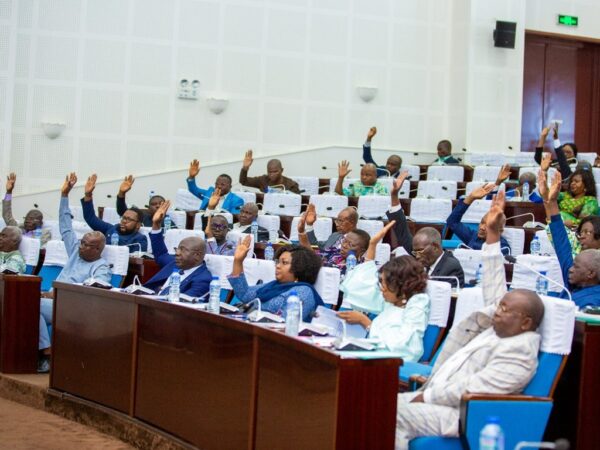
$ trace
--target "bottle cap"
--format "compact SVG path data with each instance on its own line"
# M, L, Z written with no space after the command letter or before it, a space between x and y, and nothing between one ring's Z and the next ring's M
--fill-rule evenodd
M355 256L355 252L354 250L350 250L348 254L348 255L352 255Z
M219 280L219 276L213 275L212 278L213 281L216 280L218 281Z
M487 423L491 423L498 424L500 423L500 420L498 416L488 416L487 421Z

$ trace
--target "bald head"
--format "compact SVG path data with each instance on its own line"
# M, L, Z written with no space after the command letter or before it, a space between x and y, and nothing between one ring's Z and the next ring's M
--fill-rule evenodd
M193 236L195 237L188 237L183 239L175 250L175 261L176 265L179 269L186 270L197 266L203 263L206 250L206 245L203 239Z
M102 253L104 249L106 244L106 240L105 235L98 231L93 231L85 234L82 238L80 242L79 250L79 254L80 258L87 262L92 262L100 259Z
M402 165L402 160L400 156L396 155L392 155L388 157L386 164L386 170L390 173L388 174L392 175L399 171Z
M573 264L569 270L568 278L571 285L579 287L583 287L594 286L600 284L600 250L596 249L587 249L580 252L575 259Z
M424 239L427 244L435 243L441 246L441 237L440 232L436 229L432 227L424 227L415 234L415 238Z
M239 217L239 222L241 226L249 225L256 219L259 210L257 205L253 202L249 202L244 204L240 210Z
M519 177L519 185L523 185L528 182L530 188L530 192L534 189L536 185L537 179L535 174L531 172L523 172Z
M26 215L24 219L23 227L27 233L28 232L34 230L43 226L43 215L41 211L37 209L31 209Z
M267 174L269 181L269 185L273 185L282 184L283 180L282 176L283 172L283 168L280 160L276 159L270 159L267 164Z
M540 297L533 291L525 289L516 289L507 293L500 301L493 318L493 324L494 330L500 338L512 337L525 332L534 331L539 327L544 315L544 306Z
M442 255L443 251L441 243L441 235L437 229L430 227L426 227L419 230L413 237L413 249L412 253L419 262L425 267L431 267L440 256Z
M6 226L0 233L0 251L5 252L10 252L18 250L22 237L22 232L18 227L14 226Z
M373 163L369 163L364 165L361 169L360 175L361 183L366 186L372 186L376 183L377 179L377 168Z

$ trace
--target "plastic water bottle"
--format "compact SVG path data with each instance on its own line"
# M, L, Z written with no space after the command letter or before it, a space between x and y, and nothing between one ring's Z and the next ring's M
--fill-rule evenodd
M172 228L172 220L169 215L166 215L163 222L165 232L170 229Z
M540 295L548 295L548 280L543 277L539 276L538 275L536 282L536 292ZM545 271L540 271L541 275L547 276L547 272Z
M475 276L476 286L480 286L482 281L482 276L483 270L482 265L480 262L476 271Z
M169 285L168 302L178 302L180 293L180 282L181 278L179 273L179 269L175 268L174 269L170 277Z
M299 332L299 328L301 319L301 303L297 294L293 289L287 299L286 311L285 330L285 334L289 336L297 336Z
M209 298L208 311L214 313L219 314L220 310L220 290L221 290L219 278L218 276L213 276L209 288Z
M541 251L541 244L537 235L536 235L531 242L530 247L530 253L533 255L540 255Z
M119 236L117 232L116 231L112 233L110 237L110 245L115 245L115 246L119 245Z
M523 202L527 202L529 201L530 191L530 187L528 182L526 182L523 184L522 191L522 200Z
M271 193L275 191L269 186L267 186L266 191L266 193Z
M254 220L251 225L251 233L254 239L255 244L257 241L258 243L258 224L256 220Z
M34 238L41 241L42 234L42 230L41 227L36 227L33 232L33 234Z
M271 242L268 242L266 247L264 251L264 259L270 261L274 260L274 250L272 245Z
M348 273L351 271L356 267L357 263L357 259L354 251L352 249L348 254L346 258L346 273Z
M504 434L500 426L498 417L488 417L486 424L481 431L479 437L479 450L504 450Z

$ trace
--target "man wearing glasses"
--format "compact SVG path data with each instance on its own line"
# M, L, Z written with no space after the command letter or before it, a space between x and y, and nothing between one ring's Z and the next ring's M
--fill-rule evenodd
M204 261L206 250L205 242L199 237L188 237L182 240L175 249L175 256L170 255L164 242L163 231L161 227L162 222L170 206L170 201L166 200L156 211L152 220L152 229L149 235L151 240L154 257L161 270L145 283L145 287L153 290L158 294L165 294L169 284L170 277L175 269L179 269L180 279L180 293L195 297L203 297L208 291L212 276Z
M84 219L93 231L99 231L104 234L109 242L115 232L118 237L118 245L123 246L128 246L130 253L139 250L143 252L147 251L147 240L146 236L139 232L143 217L142 212L136 208L130 208L125 211L121 217L121 221L117 224L112 224L105 222L98 218L95 212L92 195L96 185L97 178L96 174L93 174L87 179L84 190L84 196L81 201Z
M334 220L337 231L331 234L325 242L318 242L317 238L314 232L313 224L316 219L316 214L313 220L309 222L310 218L307 217L305 233L306 232L311 245L318 245L321 250L325 250L333 248L340 249L342 244L342 240L346 234L356 230L358 222L358 215L357 210L351 207L347 207L340 211L336 219Z

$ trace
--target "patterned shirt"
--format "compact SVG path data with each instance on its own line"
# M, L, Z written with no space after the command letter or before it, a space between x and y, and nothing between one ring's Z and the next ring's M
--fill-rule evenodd
M563 221L570 220L573 224L578 225L583 217L594 215L598 214L598 202L596 198L588 195L578 198L573 198L569 192L559 193L558 201Z
M24 259L20 251L16 250L11 252L0 252L0 266L2 270L7 269L13 272L20 273L24 273L26 268L26 264Z
M372 186L366 186L359 181L357 181L352 185L347 188L342 189L345 196L353 196L376 195L389 195L387 188L383 184L378 181Z

